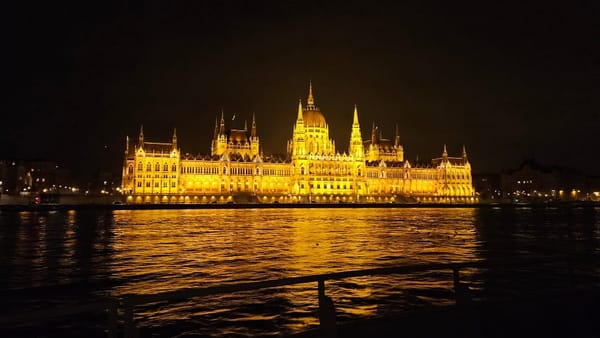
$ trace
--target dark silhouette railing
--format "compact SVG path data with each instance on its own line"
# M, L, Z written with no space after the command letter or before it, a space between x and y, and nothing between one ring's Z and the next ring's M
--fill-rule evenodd
M123 337L128 338L135 338L139 337L139 331L135 324L135 307L160 302L173 302L186 300L192 298L210 296L309 283L316 283L319 311L320 329L330 336L335 336L335 312L333 303L325 293L325 282L355 277L400 274L412 274L430 271L447 271L452 273L455 301L457 305L465 304L471 302L471 298L467 284L460 282L460 270L472 268L503 268L531 266L546 263L564 262L569 278L569 285L573 286L574 282L573 273L573 259L562 256L531 259L525 262L521 260L509 262L505 261L494 263L483 261L448 263L418 264L375 268L287 278L254 282L235 283L208 287L182 289L152 294L140 295L126 295L118 299L110 299L109 301L27 313L14 315L0 319L0 324L7 324L19 322L38 322L43 319L63 317L79 313L99 312L103 311L107 313L107 336L113 338L117 336L117 308L119 303L123 311Z

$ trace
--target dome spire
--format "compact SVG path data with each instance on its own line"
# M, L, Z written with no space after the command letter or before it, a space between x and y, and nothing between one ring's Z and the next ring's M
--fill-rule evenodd
M307 102L307 106L309 107L314 106L314 100L312 86L312 81L309 81L309 90Z

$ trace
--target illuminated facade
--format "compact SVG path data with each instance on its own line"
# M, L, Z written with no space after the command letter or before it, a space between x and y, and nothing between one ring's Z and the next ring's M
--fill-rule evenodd
M341 153L336 150L335 141L329 137L329 127L325 118L315 103L311 84L306 106L299 102L291 140L287 144L287 157L282 157L262 155L254 117L249 131L246 124L243 129L226 129L223 113L215 126L210 155L194 157L182 156L178 147L176 132L169 143L146 142L142 129L136 145L127 138L123 169L122 190L130 203L228 203L232 202L293 203L333 203L378 202L385 203L417 201L422 202L474 202L470 164L465 149L460 157L449 157L444 144L442 156L432 160L430 164L413 166L409 161L404 159L404 149L400 143L397 128L394 140L384 139L373 125L370 139L364 141L361 134L357 107L354 107L353 121L348 152Z

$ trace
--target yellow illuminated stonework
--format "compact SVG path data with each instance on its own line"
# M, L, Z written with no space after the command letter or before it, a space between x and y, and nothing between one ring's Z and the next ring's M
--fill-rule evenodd
M315 103L311 84L306 106L299 102L291 139L287 142L287 157L282 157L262 155L254 117L249 131L246 124L243 129L226 128L223 113L218 124L216 120L210 155L194 157L182 156L178 144L175 130L171 143L145 142L142 128L136 145L127 138L123 168L122 191L129 203L365 203L431 202L436 203L471 202L475 201L471 175L471 168L464 146L461 157L449 157L444 144L442 157L433 159L427 165L411 163L404 159L404 149L400 143L397 126L394 140L388 140L373 126L370 139L362 140L357 106L354 106L353 121L348 152L341 153L336 150L335 141L329 137L329 127L324 116Z

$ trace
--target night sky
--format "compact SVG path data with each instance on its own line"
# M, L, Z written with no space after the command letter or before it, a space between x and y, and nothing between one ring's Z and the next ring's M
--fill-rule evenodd
M426 160L440 155L445 142L451 155L459 155L464 143L476 174L517 167L525 158L534 158L543 164L573 167L589 174L600 174L600 6L598 1L537 2L526 4L515 1L442 3L404 2L394 5L364 1L275 1L138 1L88 3L22 2L4 8L5 19L3 60L7 99L3 104L0 138L0 159L46 159L61 162L81 178L89 178L102 169L120 173L126 134L135 138L142 123L147 141L169 141L175 126L183 153L209 153L215 119L223 108L227 121L235 114L238 128L255 112L261 144L265 153L284 153L287 140L291 137L299 98L306 99L308 83L312 79L316 102L325 116L339 151L347 150L354 104L358 105L363 137L368 139L373 121L382 129L384 136L392 137L397 122L406 158Z

